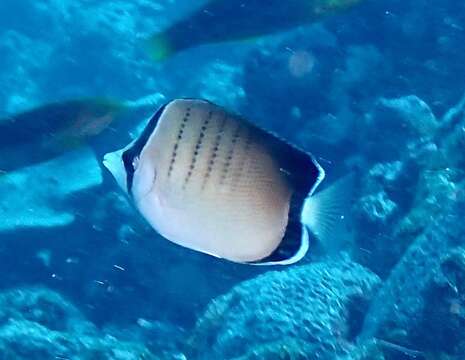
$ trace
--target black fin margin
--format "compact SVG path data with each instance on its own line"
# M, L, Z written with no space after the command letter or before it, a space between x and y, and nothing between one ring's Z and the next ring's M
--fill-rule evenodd
M304 225L301 221L301 216L305 200L310 194L320 179L321 173L321 169L316 163L311 155L269 134L262 134L267 140L270 150L278 161L280 167L293 191L290 203L288 222L284 236L279 246L267 257L252 263L253 264L279 263L290 259L296 256L303 245Z
M221 109L231 116L235 117L255 130L257 135L268 148L272 155L278 162L281 169L286 174L286 178L293 190L305 198L310 195L322 179L324 172L312 154L283 138L273 132L263 128L252 122L245 117L238 113L231 112L222 106L216 104L208 100L191 98L186 98L186 100L198 100L203 101Z
M286 177L289 182L299 197L307 197L320 177L321 173L321 169L310 154L291 145L282 140L282 144L271 144L271 150L276 158L278 159L282 171L286 172Z
M299 193L295 193L291 199L288 222L285 234L279 246L268 256L258 261L250 262L250 264L254 264L279 263L293 258L299 251L301 249L303 237L303 226L301 222L301 214L304 201L307 196L303 196Z

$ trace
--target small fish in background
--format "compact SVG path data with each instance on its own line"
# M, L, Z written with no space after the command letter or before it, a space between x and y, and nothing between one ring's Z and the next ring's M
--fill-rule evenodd
M143 107L152 106L156 103L148 97L137 101L123 101L104 98L88 98L67 100L43 105L8 117L0 120L0 152L2 156L0 160L0 172L4 173L13 171L52 159L84 145L88 145L95 138L100 136L118 122L125 114Z
M291 29L298 26L318 21L328 16L339 13L356 5L364 0L270 0L266 1L260 0L211 0L190 15L178 21L161 33L156 33L150 37L147 44L148 52L154 60L159 61L167 58L174 54L186 49L204 44L215 43L238 40L244 40Z
M193 99L177 99L161 107L151 119L139 137L123 149L105 155L103 162L142 215L153 228L168 240L191 249L235 262L262 265L292 264L303 258L309 249L309 228L323 244L330 246L337 236L336 227L347 210L350 198L348 190L352 176L345 177L323 191L312 195L324 177L324 171L313 156L295 147L241 118L210 102Z

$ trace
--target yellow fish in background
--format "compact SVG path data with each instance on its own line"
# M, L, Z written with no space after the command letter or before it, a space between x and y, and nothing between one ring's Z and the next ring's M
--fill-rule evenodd
M302 25L318 21L324 17L339 13L356 5L364 0L270 0L266 1L260 0L211 0L187 17L180 20L172 25L163 32L152 35L148 41L148 51L154 60L163 60L180 51L204 44L246 39L287 30Z
M114 100L106 98L87 98L62 101L47 104L5 118L0 120L0 168L1 173L10 172L25 167L50 160L84 145L89 145L93 139L102 135L110 128L114 128L121 118L131 111L136 111L146 106L152 107L154 103L148 97L135 102Z

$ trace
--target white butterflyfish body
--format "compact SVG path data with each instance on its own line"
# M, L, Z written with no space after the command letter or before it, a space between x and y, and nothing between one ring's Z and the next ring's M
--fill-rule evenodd
M334 190L329 189L316 196L317 204L312 204L312 194L324 177L324 171L312 155L259 128L241 117L205 100L189 99L178 99L170 102L158 110L139 137L125 148L105 155L104 164L144 218L160 234L167 239L182 246L234 262L265 265L292 264L304 257L309 248L309 231L318 233L311 227L328 229L334 217L326 219L320 214L313 214L314 210L325 214L325 202L332 202L323 194ZM326 236L329 232L323 231L321 237Z

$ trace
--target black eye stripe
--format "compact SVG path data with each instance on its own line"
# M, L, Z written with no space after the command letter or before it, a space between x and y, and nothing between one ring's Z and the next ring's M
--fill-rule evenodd
M132 196L132 190L134 174L135 170L133 164L135 158L139 157L148 140L150 136L154 131L159 119L161 116L167 105L167 104L159 109L150 120L141 135L136 141L131 148L125 151L122 155L122 159L126 173L127 189L128 194Z
M134 150L134 148L130 148L132 149L129 149L123 153L122 158L124 166L126 173L126 178L127 190L128 194L131 194L134 175L135 170L133 165L133 161L135 157Z

